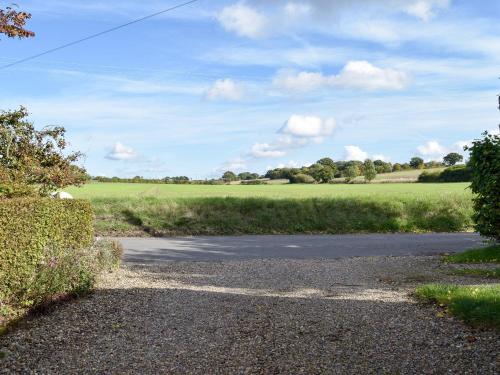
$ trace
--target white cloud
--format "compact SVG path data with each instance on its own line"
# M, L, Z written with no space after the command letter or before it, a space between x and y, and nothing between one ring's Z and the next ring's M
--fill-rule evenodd
M336 127L336 122L334 118L322 118L315 116L304 116L293 114L278 131L278 137L273 142L259 143L254 144L246 155L247 157L256 158L279 158L285 156L291 151L295 149L305 147L312 143L321 143L328 137L332 135Z
M233 5L226 7L218 14L217 18L220 23L226 30L234 32L241 36L252 38L259 38L265 35L268 24L267 18L256 10L242 3L238 3Z
M274 158L281 157L286 155L286 151L278 149L276 148L280 145L271 145L267 143L257 143L252 146L250 153L253 156L257 158Z
M363 161L367 159L369 155L360 148L360 147L352 145L344 146L345 150L345 155L344 160L354 160Z
M349 88L356 88L370 90L401 90L408 84L408 76L403 72L389 68L383 69L375 66L366 61L350 61L342 70L339 75L331 78L333 84Z
M344 147L345 151L344 160L349 161L351 160L364 161L367 159L376 160L380 160L386 162L390 161L390 157L382 154L375 154L371 155L363 150L358 146L353 145L349 145Z
M269 170L275 169L278 168L298 168L304 166L308 166L312 164L310 163L299 163L293 160L291 160L285 163L281 163L275 166L269 165L268 165L266 169Z
M373 160L380 160L386 162L390 161L391 158L382 154L374 154L372 157Z
M134 149L125 146L121 143L120 142L116 142L113 148L106 156L107 159L114 160L131 160L136 158L137 154Z
M472 141L458 141L454 143L449 147L443 146L438 142L434 140L426 142L424 145L417 146L417 150L422 157L426 158L426 160L441 160L447 153L455 152L463 154L464 152L464 146L472 145L471 144Z
M280 129L280 133L302 138L309 138L317 140L321 140L325 137L331 135L336 127L336 123L335 119L331 118L322 119L322 118L314 116L304 116L293 114L286 122L284 126Z
M366 61L350 61L344 67L338 75L325 76L321 73L315 72L296 72L292 70L280 70L275 77L273 81L273 85L286 92L306 92L325 87L340 87L367 90L400 90L406 87L408 83L408 77L404 72L389 68L379 68Z
M279 71L273 80L273 85L285 91L300 92L306 92L314 90L326 84L329 79L320 73L314 72L300 72L298 73L293 70L286 69Z
M412 3L408 4L404 10L408 14L416 17L424 21L428 21L435 16L438 9L444 9L448 7L450 3L450 0L419 0Z
M444 156L448 151L448 149L441 145L436 141L429 141L425 144L417 147L418 152L423 156L429 156L427 157L436 156Z
M242 99L244 92L243 88L237 83L230 79L222 79L216 81L211 88L207 90L206 94L206 98L210 100L215 100L222 99L236 101Z

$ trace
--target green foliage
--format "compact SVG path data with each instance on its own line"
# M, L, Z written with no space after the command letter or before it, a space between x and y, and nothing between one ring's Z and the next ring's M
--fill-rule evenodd
M475 193L474 202L475 213L474 214L474 219L476 223L476 230L483 235L500 241L500 135L489 134L486 132L483 139L477 140L473 142L471 147L467 148L470 153L469 165L472 170L472 176L471 191Z
M376 160L373 162L377 173L391 173L393 170L392 164L388 162L385 162L381 160Z
M312 165L307 169L307 174L313 178L316 182L323 183L327 183L333 180L334 176L335 168L329 165L326 165L317 163Z
M460 253L454 254L444 257L444 261L450 263L500 263L500 245L493 245L483 248L473 249Z
M410 160L409 165L410 167L414 169L423 169L424 167L424 161L422 158L418 157L414 157Z
M454 152L447 154L443 159L443 163L448 166L452 166L462 161L463 161L463 156L455 152Z
M346 169L344 175L346 182L350 182L351 181L355 178L361 174L360 168L356 165L349 165Z
M220 235L294 233L336 233L383 232L452 232L468 230L471 226L472 203L469 196L453 194L417 197L413 195L364 195L336 197L291 199L283 198L274 199L261 197L243 198L234 197L161 199L152 197L146 198L96 198L92 200L96 216L96 229L101 235L134 234L148 233L158 235ZM268 189L274 186L267 185L243 188ZM286 187L310 188L310 185L289 185ZM318 185L333 188L337 187L330 185Z
M291 181L292 183L305 184L311 184L316 182L316 181L312 176L302 173L300 173L293 176L292 177Z
M377 173L374 163L370 159L366 159L364 163L364 176L366 181L370 182L376 177Z
M238 178L234 172L230 171L227 171L223 174L222 178L224 181L229 182L238 180Z
M473 269L467 268L469 269L456 269L452 270L452 273L457 275L468 276L475 276L479 277L496 279L500 278L500 268L488 269Z
M17 199L0 200L0 281L0 306L7 306L12 310L32 307L44 302L55 296L67 293L80 293L88 288L93 278L91 245L93 241L93 213L89 202L76 200L57 200L41 198L21 198Z
M418 182L425 183L436 183L441 182L440 178L441 176L441 172L433 172L425 171L420 174L418 178Z
M466 286L461 286L434 284L429 284L421 287L417 288L415 293L418 298L424 302L435 303L446 306L447 310L454 315L475 326L491 326L496 328L500 328L500 285Z
M335 163L332 158L326 157L317 161L317 164L322 164L320 165L328 166L334 169L336 168Z
M243 172L238 174L238 179L243 181L248 180L255 180L259 178L259 174L255 173L247 172Z
M472 169L467 165L459 165L455 166L449 167L439 172L433 172L425 171L418 177L418 182L441 182L445 183L454 182L470 182L472 178Z
M395 163L393 166L393 170L391 171L396 172L403 170L402 169L402 165L398 163Z
M266 181L260 180L242 180L241 183L243 185L266 185L267 183Z
M65 129L61 127L51 127L40 130L36 130L31 122L25 121L28 114L26 109L22 107L16 111L0 112L0 196L13 197L25 194L32 195L47 195L52 191L71 185L78 185L84 183L87 178L86 171L74 164L82 155L78 153L66 153Z

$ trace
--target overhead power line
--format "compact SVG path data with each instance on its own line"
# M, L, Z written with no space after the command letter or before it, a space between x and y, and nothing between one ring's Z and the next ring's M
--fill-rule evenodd
M160 15L174 10L191 4L196 2L199 0L192 0L185 2L157 12L148 15L117 26L88 36L68 43L45 51L11 63L0 67L0 69L5 69L40 57L75 45L84 42L101 36L115 31L129 26L152 18Z

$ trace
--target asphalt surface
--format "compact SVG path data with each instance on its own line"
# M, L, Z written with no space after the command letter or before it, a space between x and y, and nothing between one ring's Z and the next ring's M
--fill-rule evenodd
M115 238L123 244L125 250L124 261L128 263L159 263L173 261L215 261L257 259L331 259L344 257L377 256L433 255L445 252L460 252L482 244L483 240L479 235L472 233L432 233L430 234L383 234L329 235L268 235L205 237L142 238Z

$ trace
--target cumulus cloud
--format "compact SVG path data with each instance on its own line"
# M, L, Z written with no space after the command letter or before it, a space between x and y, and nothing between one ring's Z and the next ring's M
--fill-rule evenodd
M278 131L278 136L275 141L267 143L255 143L251 148L248 154L252 157L257 158L275 158L282 157L288 154L291 150L307 146L312 143L321 143L328 137L332 135L336 127L336 122L334 118L322 118L315 116L306 116L293 114Z
M257 143L252 146L250 153L253 156L257 158L274 158L281 157L286 155L286 152L277 148L280 145L271 145L267 143Z
M389 68L379 68L366 61L349 61L343 68L338 75L326 75L316 72L298 72L291 70L282 70L278 72L273 81L273 85L278 88L288 92L306 92L325 87L340 87L366 90L370 91L379 90L400 90L406 87L408 83L408 77L405 72Z
M418 146L417 149L418 153L428 161L433 160L440 160L447 154L451 152L464 153L464 146L467 146L471 144L471 141L458 141L454 143L449 147L441 145L440 143L434 140L431 140L422 145Z
M380 68L373 65L366 61L352 61L347 63L340 73L340 74L331 78L332 84L348 88L355 88L369 90L401 90L407 85L408 79L405 73L400 71L388 68Z
M293 114L286 122L279 132L283 134L287 134L296 137L316 139L321 139L332 134L336 126L336 121L332 118L323 119L315 116L304 116Z
M265 35L268 24L268 21L266 17L253 8L248 6L243 3L239 3L225 7L216 17L221 25L228 31L234 32L238 35L251 38L259 38Z
M206 94L206 98L210 100L219 100L219 99L235 101L242 99L244 91L241 85L230 79L220 79L215 82L212 87L207 90Z
M422 155L425 156L445 155L447 153L447 149L436 141L429 141L425 144L417 147L418 152Z
M344 160L348 161L353 160L359 161L363 161L367 159L386 161L386 162L390 160L390 157L381 154L377 154L371 155L367 152L363 151L359 146L349 145L344 147L345 151Z
M116 142L113 148L106 156L107 159L114 160L131 160L136 158L137 154L134 149L125 146L121 143L120 142Z
M363 161L367 159L368 157L368 153L363 151L360 147L352 145L344 146L345 150L345 155L344 159L347 160L354 160Z

